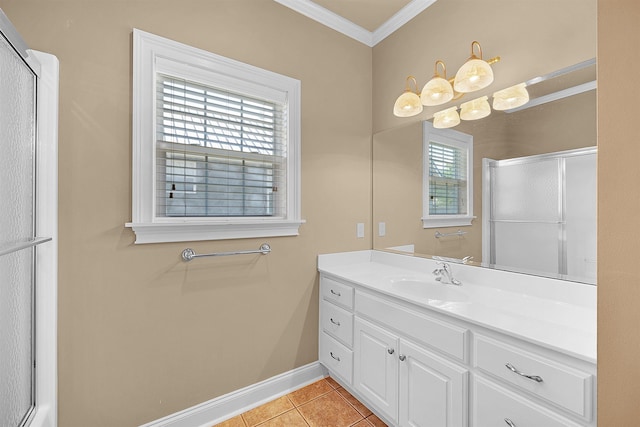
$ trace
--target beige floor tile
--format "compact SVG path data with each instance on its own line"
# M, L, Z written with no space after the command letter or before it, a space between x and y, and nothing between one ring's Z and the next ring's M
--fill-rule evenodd
M347 391L341 387L335 390L342 395L361 415L365 418L371 415L372 413L366 406L359 401Z
M323 379L293 392L288 395L289 398L293 404L297 407L309 401L329 392L335 390L327 381Z
M365 419L375 427L387 427L387 425L374 414L373 414L368 417Z
M270 420L264 423L259 425L259 427L308 427L308 425L300 414L295 408Z
M349 427L358 421L363 418L350 404L335 391L332 391L297 408L307 422L312 427Z
M248 427L251 427L269 420L294 408L293 404L289 400L285 395L281 397L242 414L242 416Z
M370 423L364 419L351 426L352 427L372 427Z
M232 418L221 423L215 425L215 427L246 427L246 425L241 416L242 415L238 415L238 416Z

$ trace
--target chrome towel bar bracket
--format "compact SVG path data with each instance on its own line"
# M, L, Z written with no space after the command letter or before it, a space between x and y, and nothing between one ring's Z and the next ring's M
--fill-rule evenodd
M204 254L196 254L194 250L190 248L184 250L181 255L182 259L186 262L190 261L195 258L203 257L226 256L236 255L251 254L259 254L265 255L271 252L271 248L269 244L263 243L258 250L233 251L229 252L223 252Z

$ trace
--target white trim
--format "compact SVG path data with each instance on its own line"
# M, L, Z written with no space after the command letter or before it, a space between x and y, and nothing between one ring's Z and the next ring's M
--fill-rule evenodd
M371 32L339 15L325 8L310 0L273 0L278 3L322 24L358 41L370 47L374 46L394 32L427 8L438 0L413 0L395 14L388 20L375 30Z
M55 56L40 52L29 50L41 65L41 72L38 84L37 100L38 104L37 180L36 213L37 221L36 228L38 235L51 237L52 241L39 245L36 251L36 337L36 411L30 427L57 427L57 315L58 205L58 175L57 171L58 145L58 99L59 61Z
M317 361L227 394L184 410L145 424L139 427L210 427L249 410L296 390L304 386L326 377L328 371Z
M299 235L299 226L306 221L278 221L246 222L242 224L222 223L213 226L209 223L204 224L184 223L177 224L165 223L126 223L125 226L132 228L136 235L135 244L191 241L214 240L269 237L286 236L294 236Z
M422 191L423 205L423 214L422 218L423 228L451 227L456 226L469 226L476 217L472 215L474 211L473 201L474 197L473 186L473 135L468 134L450 129L439 129L434 127L432 123L428 121L423 121L423 187ZM434 142L458 148L467 151L467 211L465 215L429 215L429 188L430 178L429 173L430 167L429 160L429 146L430 142Z
M374 46L383 40L433 4L438 0L413 0L404 7L374 31L373 30L372 46Z
M301 218L301 113L301 84L299 80L266 70L136 29L133 29L133 102L132 221L124 226L133 228L136 235L136 243L151 243L298 235L298 226L304 222ZM155 163L156 136L154 100L156 72L178 69L185 70L201 79L214 74L227 81L233 81L235 86L259 85L262 94L277 92L288 101L287 133L289 141L287 151L286 218L266 218L262 220L253 220L245 218L222 219L218 218L204 218L185 220L178 218L173 221L155 215L156 180Z
M433 218L436 216L432 216L427 218L422 218L423 228L453 227L456 226L469 226L473 223L471 222L477 217L473 216L451 217L439 218Z
M339 15L321 6L310 0L274 0L274 1L324 25L358 41L370 47L373 47L373 34L369 31Z

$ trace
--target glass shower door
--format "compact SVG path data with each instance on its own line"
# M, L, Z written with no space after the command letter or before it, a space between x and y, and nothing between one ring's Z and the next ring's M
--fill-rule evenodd
M36 239L35 220L35 185L36 109L36 76L4 37L0 37L0 426L10 427L27 425L35 405L34 377L35 373L34 316L34 303L35 275L34 264L36 243L48 239Z

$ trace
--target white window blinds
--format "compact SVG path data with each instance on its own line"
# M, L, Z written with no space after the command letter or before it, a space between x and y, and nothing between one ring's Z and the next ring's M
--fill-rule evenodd
M156 217L286 217L287 128L285 103L259 99L176 78L158 74L156 88L156 129L157 133L156 152Z
M462 215L467 214L467 205L466 201L467 189L467 150L443 144L429 142L429 215Z

